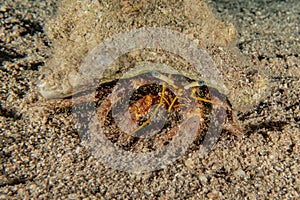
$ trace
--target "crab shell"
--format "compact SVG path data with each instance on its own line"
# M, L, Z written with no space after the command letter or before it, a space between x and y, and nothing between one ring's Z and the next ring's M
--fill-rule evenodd
M40 93L46 98L63 98L68 97L85 90L90 90L104 83L110 82L114 80L133 77L137 75L153 71L168 74L181 74L192 80L203 80L206 85L217 89L226 94L226 88L223 83L221 76L212 58L207 54L205 50L199 47L198 43L192 40L185 35L178 32L167 29L159 28L142 28L116 35L112 38L106 39L100 44L88 53L86 57L82 60L78 69L67 72L65 76L62 76L62 82L58 84L51 80L51 76L41 80L39 85ZM157 48L175 55L185 59L191 65L175 65L171 67L161 63L144 63L137 67L132 65L128 66L115 64L116 60L122 56L135 50L152 49L157 49Z
M129 79L138 75L152 72L156 72L165 74L169 74L171 78L173 74L174 75L182 75L190 79L195 81L199 80L203 80L205 85L212 87L215 86L204 78L200 78L200 76L194 75L189 74L182 70L178 71L167 66L163 64L157 64L154 68L153 64L144 64L146 65L136 67L138 68L128 69L123 73L117 70L113 77L105 75L100 79L96 77L89 76L89 78L81 73L70 73L68 78L69 82L63 87L56 85L50 86L46 81L38 85L40 94L46 98L53 99L57 99L69 97L78 93L88 90L96 89L96 87L102 84L121 79Z
M53 42L52 56L41 70L42 75L38 84L40 93L46 98L62 98L67 97L95 86L95 80L99 84L122 78L127 71L134 66L111 66L114 60L125 53L138 49L152 48L156 49L160 47L164 50L175 53L190 62L191 58L187 59L185 55L180 55L180 52L184 54L194 53L195 48L204 47L210 51L210 47L227 46L235 40L237 34L233 24L223 22L217 18L203 0L163 1L133 1L103 0L99 1L89 0L76 1L72 0L63 0L59 6L58 14L46 24L45 29L46 33ZM212 75L215 71L214 64L206 58L207 54L195 54L192 60L200 60L197 67L193 66L191 68L172 66L179 73L195 80L201 79L219 89L219 77L206 76L207 71ZM187 48L192 40L197 40L197 46L191 46L189 53ZM173 74L163 69L161 72ZM181 36L189 36L189 40ZM109 67L108 73L103 73ZM152 27L165 27L165 29ZM128 74L128 78L134 76ZM138 27L149 27L142 29Z

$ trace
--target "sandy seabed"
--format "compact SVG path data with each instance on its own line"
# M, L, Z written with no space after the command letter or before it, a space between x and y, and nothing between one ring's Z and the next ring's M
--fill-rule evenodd
M54 1L6 1L0 5L0 73L1 85L0 102L0 199L22 198L67 199L113 199L272 199L296 199L300 197L300 163L299 156L300 122L299 59L300 45L299 28L300 20L300 2L296 0L276 1L247 1L239 0L233 1L218 0L207 2L221 18L234 24L238 32L237 46L243 55L262 66L270 84L270 87L260 101L245 110L238 110L237 119L245 129L243 137L238 137L226 133L222 135L212 151L203 159L188 155L164 169L140 175L117 171L101 164L81 143L80 137L74 128L68 112L55 112L55 100L47 101L38 94L36 83L39 73L49 55L49 50L52 44L44 32L44 26L48 19L56 13L57 7ZM242 66L234 70L243 70Z

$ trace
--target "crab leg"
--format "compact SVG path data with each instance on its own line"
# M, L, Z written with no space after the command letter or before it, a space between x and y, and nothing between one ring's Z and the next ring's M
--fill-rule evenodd
M172 101L168 109L168 112L170 112L175 102L178 98L177 95Z
M163 83L162 88L162 92L159 104L157 106L151 116L140 126L135 130L134 131L133 133L135 133L142 129L144 127L149 123L150 123L150 122L157 113L160 107L162 106L164 98L164 94L166 89L165 83Z
M173 83L175 82L171 79L172 78L167 77L162 74L155 71L151 72L152 76L166 82L167 83L176 89L179 87ZM195 81L188 84L184 86L184 89L187 90L193 87L203 86L204 85L204 81L202 80L198 80L200 81ZM197 98L195 94L196 90L194 87L190 96L191 97L199 101L207 102L210 103L215 104L219 104L221 103L211 101L203 98L198 97ZM177 95L176 97L171 104L168 109L168 111L170 111L177 98ZM177 92L179 97L182 91L180 88Z
M190 97L196 100L210 103L215 104L220 104L218 102L214 102L210 100L199 97L197 97L195 93L196 93L196 88L193 88L191 93Z
M191 95L190 96L190 97L195 99L196 100L205 102L213 104L223 106L221 107L228 109L226 110L231 110L231 107L227 104L225 102L219 101L221 102L208 100L200 97L197 97L195 93L196 93L196 89L195 87L192 91Z

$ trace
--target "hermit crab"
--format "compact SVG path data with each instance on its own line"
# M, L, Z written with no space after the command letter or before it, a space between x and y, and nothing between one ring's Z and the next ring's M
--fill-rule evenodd
M75 72L69 72L65 85L51 84L46 80L39 84L41 94L47 98L65 98L73 95L72 99L61 102L60 107L73 107L73 112L82 125L86 119L88 124L80 134L83 140L97 155L111 164L112 155L117 152L116 145L127 151L113 158L120 158L118 162L112 163L122 163L126 160L130 160L132 170L143 160L145 165L156 166L159 162L163 167L162 160L179 157L179 147L183 153L193 141L198 141L202 153L207 152L217 140L226 123L237 127L233 117L231 104L227 98L215 64L206 52L184 36L173 31L162 29L142 29L119 35L110 40L105 41L89 53L85 60L81 62L81 68ZM172 53L187 60L190 64L185 66L176 61L172 67L164 63L154 63L153 60L143 61L141 65L115 63L121 56L135 50L154 50L159 48L171 57ZM82 109L79 105L88 102L93 102L92 107ZM152 152L151 156L147 154L136 154L136 152ZM89 95L83 95L87 90L91 91ZM82 114L91 111L89 116ZM128 151L134 154L127 155Z

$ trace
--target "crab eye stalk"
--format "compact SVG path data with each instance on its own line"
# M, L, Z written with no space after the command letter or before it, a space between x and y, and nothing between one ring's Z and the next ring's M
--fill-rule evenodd
M178 87L174 84L174 80L173 80L170 78L156 71L152 71L151 74L152 76L165 82L172 86L172 87L176 88Z
M198 86L204 86L204 81L203 80L199 80L198 82Z
M158 72L154 71L152 71L151 74L153 77L158 77Z
M204 81L202 80L198 80L200 81L195 81L188 84L184 86L184 89L188 89L194 87L203 86L204 85Z

